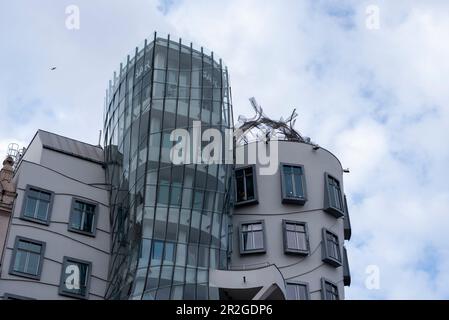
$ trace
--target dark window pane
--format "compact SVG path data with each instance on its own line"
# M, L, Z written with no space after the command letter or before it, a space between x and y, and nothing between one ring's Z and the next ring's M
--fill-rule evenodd
M23 272L25 272L25 268L27 257L27 253L23 251L17 251L16 254L14 264L14 271Z
M244 179L243 175L239 175L238 177L236 174L236 179L237 197L237 202L245 201L246 200L245 195Z
M251 200L255 198L254 191L253 177L252 175L248 175L247 177L246 175L246 200Z
M255 249L263 249L264 245L263 240L263 231L256 231L258 232L254 232L254 239Z
M284 181L285 193L287 197L294 197L294 193L293 186L292 176L290 174L286 174L284 177Z

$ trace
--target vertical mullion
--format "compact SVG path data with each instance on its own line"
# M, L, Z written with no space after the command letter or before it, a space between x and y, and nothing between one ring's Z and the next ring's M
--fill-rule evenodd
M153 108L153 98L154 76L154 67L156 48L157 33L154 32L153 44L152 53L151 70L150 97L150 106L149 111L147 135L148 139L147 144L147 150L145 167L144 190L144 208L143 219L145 218L146 196L148 169L150 146L151 119ZM150 238L150 250L149 257L146 268L144 284L141 296L142 297L145 292L145 290L147 283L148 275L150 268L153 243L153 238ZM152 206L153 222L153 226L152 237L154 236L154 231L156 208L156 203ZM141 227L141 234L143 234L143 221ZM157 195L157 189L156 192Z
M181 52L181 37L178 44L178 55L177 78L176 100L175 111L175 123L174 128L177 129L178 106L179 100L179 84L180 74ZM169 209L167 215L167 221L165 235L167 235L168 226L169 222L171 205L172 181L173 167L173 163L172 162L170 170L170 179L169 194L168 205ZM173 283L176 261L176 256L177 244L173 250L174 257L173 258L173 268L170 283L168 296L170 299ZM182 188L180 192L181 197L179 206L178 211L178 217L177 234L178 232L180 218L180 214L182 205ZM168 57L167 59L167 67L168 65Z
M143 87L143 79L145 72L145 63L147 43L147 39L145 39L143 50L143 54L142 61L143 69L141 78L142 83L141 90L138 98L140 101L139 119L138 117L139 124L138 127L136 157L137 157L136 172L135 176L134 185L130 188L137 188L137 181L139 180L138 173L140 153L139 151L141 143L140 138L140 132L142 120L142 115L143 105L142 100L143 90L142 85ZM134 209L134 226L137 222L137 208L135 198L133 199ZM133 279L132 284L135 284L137 272L139 264L137 263L133 274L132 275ZM137 66L137 56L138 52L136 50L135 67L135 71ZM143 209L142 216L142 221L144 217L144 208L145 204L143 201L142 211ZM142 191L143 193L145 190L145 184ZM137 194L137 189L135 189L135 194ZM141 247L141 241L138 246ZM141 223L141 229L143 224ZM133 83L134 88L135 83ZM146 177L146 173L144 172L144 173ZM134 101L134 95L133 98ZM132 113L131 116L132 118Z
M190 207L189 225L188 232L186 236L186 262L184 266L184 277L183 294L184 298L184 291L186 284L187 269L188 259L188 252L190 244L190 236L192 223L193 207L193 203L195 195L195 184L196 178L197 164L192 162L194 168L193 171L192 187L191 189L192 193L192 197ZM190 83L189 98L188 121L188 125L190 125L190 117L191 93L192 89L193 61L193 45L194 44L190 43ZM192 122L192 131L193 129L193 120ZM192 161L193 159L193 153L192 155ZM195 152L195 150L192 151ZM184 176L185 178L185 173Z
M163 144L163 139L165 127L164 126L165 111L165 107L167 92L167 82L168 68L169 60L168 62L169 51L170 35L168 35L167 40L167 46L165 64L165 75L164 92L162 112L161 125L161 129L159 149L159 156L157 176L157 187L155 199L156 200L155 204L155 217L154 222L156 222L157 212L158 207L159 209L158 200L158 195L160 187L159 179L160 175L162 154ZM162 252L162 256L161 260L159 273L156 290L156 299L159 288L160 280L162 272L162 266L165 249L166 234L165 232L164 237ZM167 215L168 220L169 209L168 211L169 206L167 205L166 211ZM169 185L170 186L171 177L170 176ZM154 237L154 230L153 235Z

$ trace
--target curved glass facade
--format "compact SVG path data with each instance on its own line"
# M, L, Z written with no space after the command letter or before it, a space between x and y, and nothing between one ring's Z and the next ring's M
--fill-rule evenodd
M232 128L232 109L227 69L210 54L204 53L202 48L196 50L191 46L167 39L157 38L156 33L151 41L145 41L143 48L136 48L135 55L120 65L120 72L116 73L106 95L104 125L105 141L106 177L111 186L110 202L111 208L112 253L109 271L109 286L105 297L111 299L218 299L218 289L208 287L209 269L226 269L228 262L228 235L231 187L232 165L222 164L195 164L173 165L170 160L170 134L176 127L192 131L193 121L201 121L202 130L214 127L224 134L225 128Z

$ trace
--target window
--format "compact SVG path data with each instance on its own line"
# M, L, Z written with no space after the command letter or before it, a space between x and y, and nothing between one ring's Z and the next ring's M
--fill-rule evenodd
M253 253L260 253L265 252L264 229L264 221L254 221L256 222L242 223L240 226L240 254Z
M49 223L52 204L53 196L52 192L35 187L27 186L24 199L24 203L21 215L22 219L48 225Z
M307 255L309 252L309 247L307 226L306 223L293 221L283 220L284 251L287 253L293 253Z
M45 243L38 241L29 239L22 237L16 237L15 243L14 250L11 263L9 272L10 274L29 278L39 280L41 273L45 248Z
M321 284L322 300L339 300L339 295L338 288L336 284L330 281L323 278L321 280Z
M235 173L236 183L236 205L248 204L253 203L257 203L256 186L255 174L256 170L254 165L248 167L236 169Z
M59 294L65 296L87 299L89 294L90 273L92 264L89 262L73 258L68 257L64 257L63 262L60 284L59 289Z
M342 198L341 186L340 183L337 179L326 173L325 176L325 197L324 210L338 218L344 216L344 204Z
M337 235L328 230L323 228L323 261L328 263L336 267L340 266L342 265L341 252L340 247L339 240Z
M310 298L309 290L308 285L307 283L295 282L287 282L286 285L287 300L309 300Z
M306 201L306 189L304 171L304 167L301 165L295 165L281 164L281 173L282 195L282 203L291 203L303 205Z
M97 205L92 203L88 203L84 201L73 199L72 204L69 226L68 230L71 231L88 235L94 236L95 234L96 225Z

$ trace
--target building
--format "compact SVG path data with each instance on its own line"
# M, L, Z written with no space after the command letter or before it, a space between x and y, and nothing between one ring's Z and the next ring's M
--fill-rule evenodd
M105 116L106 181L111 184L112 248L110 276L110 283L106 298L134 299L218 299L218 289L208 288L208 269L226 269L228 265L228 238L232 165L224 164L197 164L173 165L170 160L170 134L175 129L184 129L193 134L194 121L198 121L202 129L215 128L223 133L226 128L232 128L232 112L227 71L220 60L215 59L213 53L206 54L203 48L198 48L168 39L157 38L155 33L154 40L137 49L133 57L128 56L126 64L122 64L114 82L108 92Z
M220 272L217 282L226 296L250 299L257 298L282 298L281 291L287 299L344 299L344 285L350 285L350 277L344 240L349 240L350 226L345 224L349 219L343 188L343 169L338 159L330 152L309 143L283 140L259 144L261 148L278 149L277 169L274 174L261 174L260 164L240 164L235 167L235 206L232 217L233 222L231 263L229 269L234 271ZM263 284L260 279L266 279L265 275L277 273L278 281L271 280ZM246 153L253 142L239 147L236 152ZM239 279L238 283L234 283L231 279Z
M263 166L246 158L243 162L228 162L225 144L215 162L206 162L193 151L187 155L191 159L175 165L171 157L172 147L181 140L171 139L172 130L185 130L201 150L209 141L202 134L213 128L225 140L227 131L234 128L231 93L227 68L213 53L183 42L160 38L155 34L151 41L147 41L123 62L110 84L106 94L104 116L104 148L39 130L18 163L12 176L12 163L6 159L4 170L10 193L4 198L11 213L0 216L0 230L7 230L0 274L0 296L7 298L66 299L218 299L226 300L249 299L344 299L344 288L351 280L344 241L350 238L351 230L343 185L343 170L339 161L333 154L303 138L284 123L274 123L284 134L268 141L244 143L234 138L232 160L251 151L253 146L278 151L278 158L270 159L276 170L270 174L263 174ZM17 195L13 207L14 191Z
M109 216L109 198L105 183L102 148L77 141L51 133L39 130L34 137L16 167L12 182L16 188L17 196L12 210L1 260L0 281L0 296L10 299L23 299L27 298L40 299L104 299L106 289L110 247ZM7 171L13 163L7 163Z
M13 168L14 162L12 157L8 156L3 162L3 166L0 172L0 258L2 255L9 223L13 207L14 201L17 195L16 190L16 186L12 181L14 170Z

